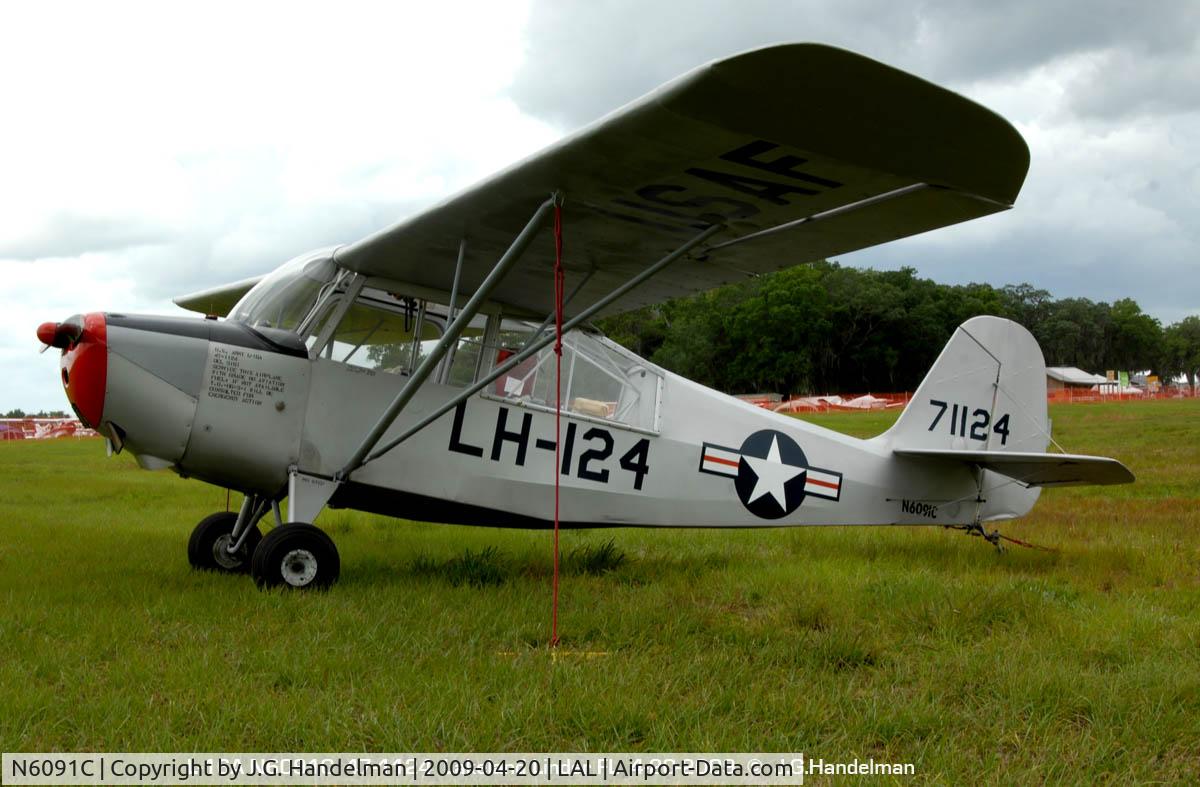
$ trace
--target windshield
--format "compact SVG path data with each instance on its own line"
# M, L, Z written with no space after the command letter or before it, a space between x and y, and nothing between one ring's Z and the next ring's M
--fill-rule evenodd
M337 267L331 257L331 250L325 249L301 255L279 267L247 292L230 313L229 319L255 327L268 327L296 332L301 323L311 310L324 286L333 280Z

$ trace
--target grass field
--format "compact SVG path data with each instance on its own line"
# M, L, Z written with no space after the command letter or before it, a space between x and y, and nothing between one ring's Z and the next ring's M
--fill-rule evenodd
M343 583L327 594L259 593L248 579L191 572L184 551L193 523L224 504L224 492L168 474L139 471L128 456L106 459L99 441L0 443L0 749L143 751L802 751L817 758L913 761L921 778L934 781L1200 781L1200 401L1052 407L1056 436L1068 451L1115 455L1139 475L1135 486L1049 490L1030 516L1001 529L1058 552L1012 548L1002 556L980 540L937 528L868 528L716 531L622 529L563 533L570 571L562 586L563 656L548 656L550 536L545 533L412 524L349 512L325 512L319 521L340 545ZM886 428L891 414L813 417L818 423L865 437ZM600 549L610 539L625 561Z

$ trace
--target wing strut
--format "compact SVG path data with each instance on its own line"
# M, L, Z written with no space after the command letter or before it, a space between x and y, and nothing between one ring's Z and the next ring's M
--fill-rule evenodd
M521 350L496 367L483 378L467 388L397 437L371 453L362 464L379 458L478 392L534 354L555 340L555 333L548 333L529 343ZM619 298L671 264L716 233L724 229L724 225L714 224L693 237L674 251L591 305L581 313L563 323L562 330L564 334L584 323L597 313Z
M528 247L560 196L557 192L541 204L525 226L458 314L435 346L417 368L365 437L342 470L334 478L340 482L365 463L364 459L426 380L452 344L456 342L491 292L502 280Z
M450 300L447 309L446 323L448 324L453 321L457 304L457 297L466 248L467 239L463 237L460 241L456 266L450 293ZM450 357L444 365L438 383L445 385L449 379L454 357L455 347L450 350Z
M915 183L821 212L813 214L732 239L709 248L710 252L738 245L745 242L754 240L790 230L799 226L822 220L834 218L847 213L908 195L931 187L927 183ZM974 195L967 195L981 199Z

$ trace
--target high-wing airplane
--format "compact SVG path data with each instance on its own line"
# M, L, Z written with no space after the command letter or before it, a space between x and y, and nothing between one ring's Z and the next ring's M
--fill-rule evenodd
M961 324L893 428L872 440L855 439L740 402L662 369L605 338L590 325L593 319L1011 208L1027 173L1029 152L1018 132L999 116L949 91L861 56L824 46L800 44L759 49L697 68L541 152L413 217L352 244L305 254L267 275L175 299L204 318L89 313L38 328L43 343L62 349L61 374L68 399L81 420L141 463L246 494L239 512L214 513L195 526L187 550L195 568L250 573L260 586L327 587L340 576L336 545L312 523L325 507L346 507L417 520L505 527L550 528L557 508L562 526L744 527L863 524L960 526L995 540L984 524L1024 515L1047 485L1129 483L1132 473L1113 459L1045 452L1050 440L1043 355L1031 334L1014 322L982 315ZM258 525L270 512L276 526L263 536Z

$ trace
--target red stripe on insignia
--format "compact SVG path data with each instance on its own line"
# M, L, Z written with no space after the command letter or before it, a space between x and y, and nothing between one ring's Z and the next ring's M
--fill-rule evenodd
M740 467L740 461L733 461L709 455L705 455L704 461L717 463L735 467Z
M834 483L823 481L810 477L806 479L806 483L817 485L833 489L837 489L840 485L838 483Z

